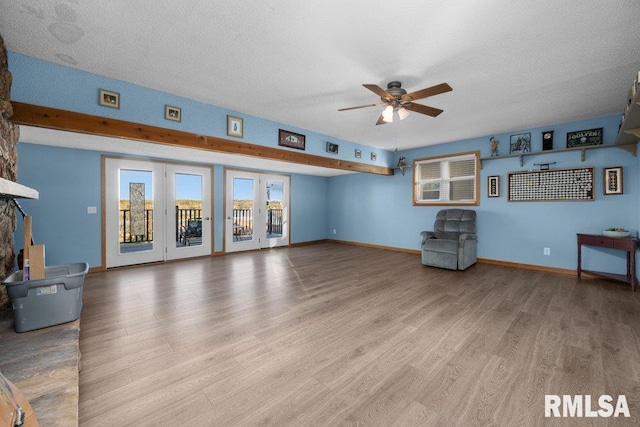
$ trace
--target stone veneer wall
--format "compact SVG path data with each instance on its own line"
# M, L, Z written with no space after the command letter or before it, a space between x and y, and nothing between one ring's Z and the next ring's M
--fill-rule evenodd
M0 34L0 177L12 181L17 181L17 151L16 147L19 137L19 128L9 120L14 112L10 103L10 93L12 78L8 68L7 52L4 41ZM16 224L15 208L11 200L0 199L0 281L13 272L15 256L14 251L14 232ZM5 287L0 285L0 312L8 307L8 299Z

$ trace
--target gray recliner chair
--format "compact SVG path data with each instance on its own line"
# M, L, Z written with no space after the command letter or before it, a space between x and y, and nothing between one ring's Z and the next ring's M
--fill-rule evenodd
M444 209L437 213L433 231L422 231L422 264L437 267L455 270L464 270L477 262L476 212L472 210L454 209Z

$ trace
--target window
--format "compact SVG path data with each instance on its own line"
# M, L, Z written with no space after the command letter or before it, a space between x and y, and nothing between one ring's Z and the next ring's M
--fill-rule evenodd
M413 204L417 206L438 205L478 205L479 161L479 152L471 152L451 156L417 159L413 161L414 179Z

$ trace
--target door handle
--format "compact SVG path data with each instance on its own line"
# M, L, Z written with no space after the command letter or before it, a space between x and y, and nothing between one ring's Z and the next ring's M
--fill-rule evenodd
M206 217L202 219L209 221L210 219L210 217Z

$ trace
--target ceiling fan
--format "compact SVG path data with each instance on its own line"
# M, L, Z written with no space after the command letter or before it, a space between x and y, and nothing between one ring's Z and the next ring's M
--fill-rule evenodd
M401 87L401 82L397 81L392 81L387 84L387 91L375 84L363 84L363 86L380 96L381 102L377 103L353 107L339 109L338 111L343 111L376 106L387 105L378 118L376 125L386 124L393 121L393 113L397 111L399 118L403 121L409 114L409 110L418 113L435 117L444 111L437 108L414 103L413 101L451 91L453 90L447 83L443 83L424 89L409 93Z

